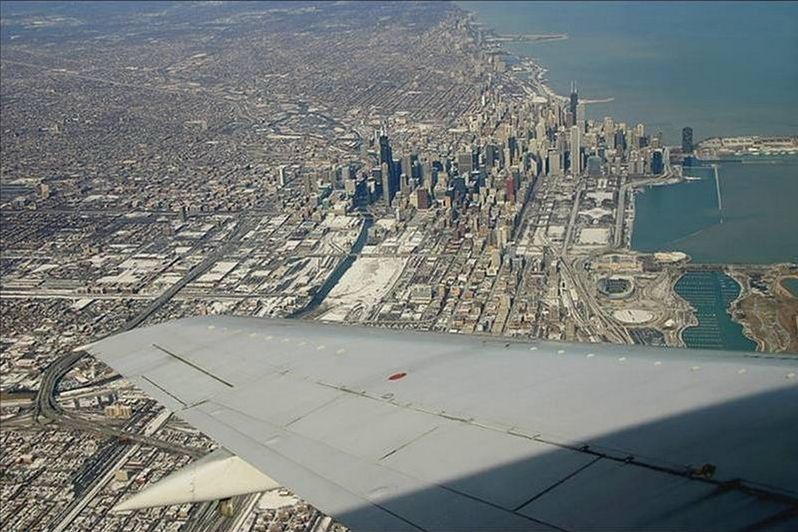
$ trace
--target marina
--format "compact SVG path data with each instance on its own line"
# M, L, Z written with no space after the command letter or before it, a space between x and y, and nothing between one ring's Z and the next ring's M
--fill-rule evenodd
M698 325L688 327L682 331L682 338L687 347L696 348L729 349L752 351L756 350L756 344L743 335L742 327L731 319L728 309L730 305L740 294L740 286L735 280L723 273L715 271L705 272L692 271L684 274L675 285L675 291L693 306L698 320Z

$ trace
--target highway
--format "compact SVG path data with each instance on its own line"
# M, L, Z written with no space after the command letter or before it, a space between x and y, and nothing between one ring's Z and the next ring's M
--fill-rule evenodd
M543 241L552 251L559 261L561 267L560 271L563 278L569 282L576 291L578 295L588 308L589 312L583 321L575 312L575 317L581 326L593 334L592 327L589 326L589 316L591 312L601 323L602 331L598 331L600 336L603 334L610 342L624 344L630 344L634 342L626 329L618 325L601 307L596 301L592 294L585 286L580 275L574 268L568 257L554 246L547 236L542 236ZM573 259L578 263L580 259Z
M626 182L626 176L620 176L620 183L618 195L618 202L616 212L616 219L615 230L613 236L613 244L615 248L621 248L623 245L623 238L625 222L626 206L626 197L628 193L628 190Z
M57 399L55 392L58 384L65 374L70 371L85 354L84 352L74 352L60 358L47 368L43 374L41 386L36 401L35 417L57 422L66 427L91 432L105 436L114 437L124 441L133 442L153 446L169 452L187 455L197 458L205 454L194 449L176 445L163 441L155 437L131 432L87 420L63 411Z
M566 229L566 233L562 247L562 252L567 253L573 233L578 212L579 212L580 202L581 196L584 186L583 182L580 182L577 186L574 195L572 208L568 224Z
M154 446L167 451L197 457L201 455L196 450L174 445L150 436L129 432L82 419L77 416L64 412L57 400L56 393L58 385L62 379L86 354L82 351L75 351L60 357L44 370L35 403L35 419L54 421L71 428L93 432L127 441ZM255 224L254 219L239 219L237 226L229 236L226 243L218 247L184 275L179 281L171 286L155 299L143 310L111 335L128 331L141 325L186 286L208 270L221 258L240 242L242 236L246 234Z

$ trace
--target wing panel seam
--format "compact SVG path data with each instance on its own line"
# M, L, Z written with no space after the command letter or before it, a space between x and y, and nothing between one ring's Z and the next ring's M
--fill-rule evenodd
M234 388L234 385L216 375L209 371L177 354L173 353L162 347L154 343L153 342L152 346L167 355L212 378L230 388Z

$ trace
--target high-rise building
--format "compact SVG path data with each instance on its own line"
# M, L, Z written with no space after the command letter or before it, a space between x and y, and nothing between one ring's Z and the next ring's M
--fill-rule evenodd
M569 103L569 111L571 115L572 119L576 119L577 115L578 99L578 95L575 83L576 82L572 81L571 88L570 98ZM573 123L568 125L574 125Z
M515 193L516 191L514 178L510 177L505 180L505 195L508 202L515 202Z
M602 127L604 138L609 141L614 134L615 128L614 120L610 117L604 117Z
M407 154L402 157L401 162L401 173L405 174L408 177L413 177L413 168L414 162L416 158L413 154Z
M625 134L623 130L617 130L614 135L614 145L616 150L621 151L625 151L627 147L626 138Z
M492 168L496 160L497 156L497 147L494 143L489 143L485 145L484 154L484 160L486 168Z
M663 153L661 149L657 149L653 151L651 159L651 173L656 174L662 174L664 171L664 164Z
M682 152L685 154L690 154L694 151L693 136L693 129L690 127L685 127L682 131Z
M389 177L393 194L400 190L404 193L405 187L402 183L403 180L401 170L401 162L397 159L393 159L389 165Z
M430 208L430 202L429 195L426 189L422 188L416 189L417 201L417 208L420 210L424 210Z
M576 124L580 129L581 132L585 132L586 125L585 110L585 103L578 103L576 109Z
M557 150L551 149L548 152L548 175L555 176L561 175L561 167L560 160L561 154Z
M659 131L657 133L652 136L650 142L650 146L655 149L661 148L663 144L662 133L663 132Z
M469 175L473 169L472 158L472 154L470 150L465 152L459 153L457 156L457 165L458 171L460 175Z
M380 158L380 164L387 163L385 164L389 164L393 161L392 155L392 151L389 142L388 136L383 133L379 136Z
M400 171L401 163L393 158L388 136L384 132L379 136L380 156L380 164L383 171L382 180L383 184L388 183L387 190L384 186L383 194L388 193L390 197L389 205L399 187L400 181Z
M581 150L581 132L578 126L575 125L571 127L570 134L570 169L572 174L576 175L580 175L582 171Z
M539 121L535 127L535 134L536 138L540 141L547 139L546 132L546 127L544 121Z
M382 163L380 169L380 175L382 188L383 198L386 204L390 206L396 190L392 190L392 183L390 178L390 174L389 167L388 163Z
M354 176L352 171L352 167L348 164L344 164L341 168L341 180L344 181L354 179Z
M602 166L601 158L596 155L590 155L587 160L587 170L588 176L593 177L598 177L602 175L602 171L601 164Z

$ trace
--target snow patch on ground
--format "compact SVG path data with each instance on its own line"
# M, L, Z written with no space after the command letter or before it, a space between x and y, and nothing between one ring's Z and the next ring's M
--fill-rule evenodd
M269 510L273 510L297 504L300 500L285 490L281 489L275 489L263 493L259 499L257 504L260 511Z
M324 304L328 309L319 319L326 321L344 321L352 310L359 309L362 317L366 317L373 307L379 304L381 300L389 291L399 277L407 262L408 258L360 257L353 264L335 286L325 299Z

